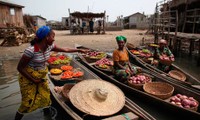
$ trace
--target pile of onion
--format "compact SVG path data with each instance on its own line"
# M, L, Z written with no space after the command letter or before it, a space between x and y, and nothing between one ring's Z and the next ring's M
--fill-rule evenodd
M112 66L113 64L114 63L110 60L106 58L101 58L103 59L98 60L95 64L99 66L100 65L107 65Z
M143 84L151 81L151 78L142 74L141 74L134 76L130 77L129 82L135 84Z
M198 103L193 97L189 97L185 95L178 94L170 98L170 103L174 104L180 107L187 108L191 108L198 107Z

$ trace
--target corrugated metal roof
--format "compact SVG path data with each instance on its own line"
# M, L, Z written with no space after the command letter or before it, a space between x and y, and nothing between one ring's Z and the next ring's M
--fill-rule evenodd
M24 6L12 3L1 1L0 0L0 4L9 6L14 7L24 8Z
M70 15L74 16L72 17L83 18L101 18L105 16L105 14L103 13L93 13L89 12L88 14L88 12L84 13L78 12L73 12L75 13L70 13Z

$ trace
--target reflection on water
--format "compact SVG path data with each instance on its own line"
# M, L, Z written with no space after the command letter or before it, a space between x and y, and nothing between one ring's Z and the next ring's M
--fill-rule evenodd
M8 60L0 60L0 114L0 120L9 120L14 119L15 114L20 104L21 100L21 98L19 86L17 78L18 73L16 68L18 63L18 60L20 59L10 59ZM196 63L195 58L182 55L183 56L176 57L176 61L175 64L179 66L181 68L188 72L200 80L200 74L199 67L196 66ZM44 120L42 111L41 109L29 114L27 114L24 118L24 119L35 120ZM52 106L53 106L58 110L58 114L56 118L57 120L61 120L66 119L66 114L64 110L56 103L53 103Z
M14 119L15 112L16 112L18 107L19 107L21 99L20 91L19 89L19 85L17 81L17 75L18 73L16 69L18 61L18 59L13 59L11 60L0 60L0 95L0 114L1 112L0 119L3 120L9 120Z
M6 59L8 60L3 59L5 60L0 60L0 114L0 120L13 120L15 116L15 114L20 105L21 101L21 97L19 85L18 80L18 75L17 66L19 59ZM28 120L44 120L44 118L42 108L31 113L26 114L23 119ZM52 107L53 108L59 109L59 112L58 115L61 115L56 117L56 120L62 120L68 118L65 114L66 114L64 110L60 110L61 108L57 107L59 106L53 102ZM57 113L55 109L53 113L52 111L53 116L57 115Z
M179 67L193 76L199 80L200 80L200 66L197 66L197 57L193 56L189 56L188 54L183 54L183 53L181 54L175 58L175 65L179 66Z

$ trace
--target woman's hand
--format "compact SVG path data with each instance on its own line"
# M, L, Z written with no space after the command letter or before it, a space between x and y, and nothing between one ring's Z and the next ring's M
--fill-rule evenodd
M142 68L140 67L136 67L137 71L138 72L142 72Z
M127 74L128 72L131 76L134 75L134 71L131 69L127 68L126 71Z
M78 49L78 52L85 53L89 52L89 50L85 49Z
M173 56L170 56L170 60L174 62L175 60Z

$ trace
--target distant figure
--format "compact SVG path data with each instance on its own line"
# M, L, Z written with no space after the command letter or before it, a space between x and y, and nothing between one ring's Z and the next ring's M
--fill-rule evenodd
M166 59L173 62L175 61L174 56L170 49L169 49L167 45L167 41L163 39L162 38L159 42L159 46L156 50L156 51L155 55L158 60L159 58L159 61L165 59ZM163 64L159 62L158 67L159 69L165 72L169 72L170 70L170 66L168 65Z
M89 24L90 32L94 33L92 32L94 32L93 25L94 27L94 23L92 19L89 21Z
M38 28L36 21L34 21L34 31L36 32Z
M86 22L83 18L82 23L82 28L81 26L82 31L82 34L84 34L84 29L86 26Z
M101 26L102 26L101 20L99 20L98 23L97 34L100 34L101 30Z
M76 34L77 30L77 25L74 19L73 21L72 19L71 24L72 34Z

